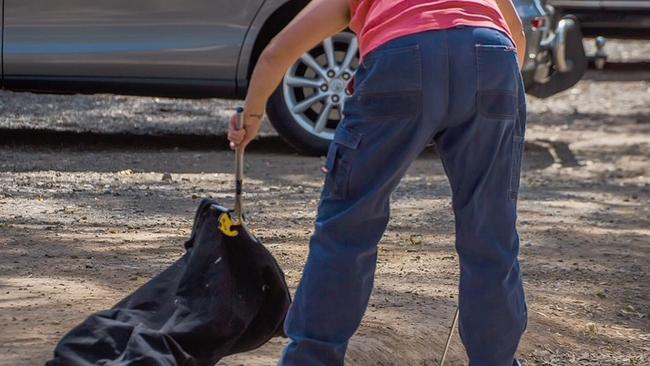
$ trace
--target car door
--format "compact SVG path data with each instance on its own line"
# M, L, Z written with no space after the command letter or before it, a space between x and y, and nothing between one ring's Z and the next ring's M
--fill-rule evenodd
M234 91L237 60L245 34L256 12L265 0L4 0L4 75L9 84L27 89L42 88L48 89L71 88L73 92L94 91L129 92L120 89L120 85L133 89L134 94L164 94L165 89L188 88L193 85L206 86L220 96Z

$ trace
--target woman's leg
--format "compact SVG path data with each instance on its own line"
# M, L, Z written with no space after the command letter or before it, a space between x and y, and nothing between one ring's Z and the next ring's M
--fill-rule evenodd
M383 234L389 218L389 197L408 167L430 140L434 127L422 107L423 85L422 70L424 61L428 68L443 69L430 60L435 56L422 57L419 37L406 37L390 43L371 55L355 77L356 91L345 105L345 116L337 131L327 159L328 172L311 241L309 254L302 278L286 320L285 329L291 341L283 354L280 365L296 365L342 365L349 340L358 327L366 309L373 285L378 243ZM444 56L440 55L435 59L442 62ZM431 42L440 37L430 37Z
M518 259L519 239L516 228L517 200L526 117L525 94L517 66L516 55L509 40L495 31L484 29L474 29L470 32L450 32L450 43L469 43L465 40L470 36L475 40L473 67L451 67L450 79L460 86L451 95L450 124L435 138L453 190L453 205L456 221L456 246L460 259L460 332L472 366L509 366L513 364L520 338L526 326L527 313ZM452 65L468 61L467 55L459 51L450 55ZM467 81L467 73L474 75L476 80Z

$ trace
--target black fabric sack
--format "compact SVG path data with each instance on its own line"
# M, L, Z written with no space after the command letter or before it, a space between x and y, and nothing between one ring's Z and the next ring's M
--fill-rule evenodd
M225 356L258 348L274 336L282 335L282 324L291 301L283 272L269 251L242 226L230 226L228 210L209 200L203 200L197 211L191 238L185 243L186 253L175 263L110 309L92 315L62 338L54 351L54 358L46 363L47 366L128 365L135 366L173 365L212 366Z

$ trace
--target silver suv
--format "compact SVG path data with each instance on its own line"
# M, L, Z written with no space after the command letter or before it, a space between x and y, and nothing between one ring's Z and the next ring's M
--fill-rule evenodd
M217 97L238 99L245 95L253 66L267 43L307 4L308 0L73 0L0 0L2 67L2 89L51 93L104 93L191 98ZM319 45L307 53L288 70L283 82L270 100L267 111L273 125L288 142L302 152L320 155L325 150L341 117L341 112L346 95L345 86L357 67L357 40L351 32L342 32ZM514 0L524 22L529 42L524 74L528 93L544 97L570 87L582 77L586 64L580 31L575 20L569 17L557 21L539 0Z

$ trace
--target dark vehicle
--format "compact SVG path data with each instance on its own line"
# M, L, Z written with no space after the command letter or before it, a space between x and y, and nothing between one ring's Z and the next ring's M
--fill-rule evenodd
M650 39L650 0L549 0L549 3L557 9L558 13L573 14L580 20L582 27L584 33L589 36L604 36L616 38L633 38Z
M190 98L244 98L252 70L263 48L306 4L309 0L117 0L109 1L87 0L0 0L2 67L2 88L17 91L53 93L103 93ZM323 154L340 119L346 96L346 84L352 77L357 66L358 43L352 32L343 32L325 40L295 63L287 72L283 82L270 100L267 111L272 124L290 144L305 153ZM534 96L546 97L573 86L583 75L586 63L580 30L576 20L568 17L558 21L541 0L514 0L524 24L528 40L527 58L523 70L527 91Z

